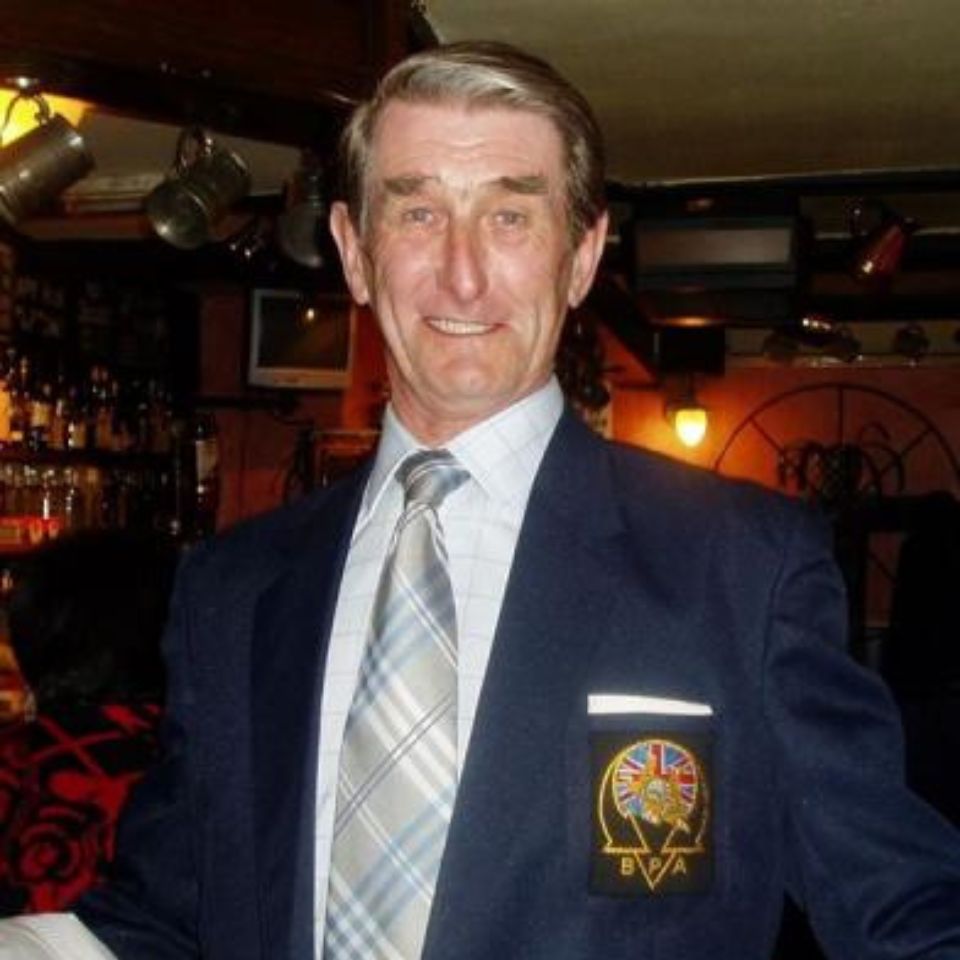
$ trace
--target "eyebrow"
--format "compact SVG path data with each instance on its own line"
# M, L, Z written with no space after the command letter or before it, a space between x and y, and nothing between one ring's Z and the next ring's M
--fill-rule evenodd
M546 195L548 191L547 178L539 173L520 176L504 176L495 178L485 185L501 188L508 192L523 195ZM392 177L385 179L383 184L385 192L389 195L404 197L414 196L421 191L427 182L439 182L439 177L411 175L407 176Z
M391 195L404 197L414 195L420 191L425 183L429 180L436 180L436 177L418 176L399 176L385 179L383 184L385 192Z
M544 195L548 193L548 187L546 177L539 174L533 174L519 177L506 176L498 178L497 183L509 192L526 195Z

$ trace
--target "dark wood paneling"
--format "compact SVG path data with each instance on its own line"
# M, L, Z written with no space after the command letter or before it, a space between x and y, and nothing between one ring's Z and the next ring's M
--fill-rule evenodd
M351 102L366 95L385 66L404 53L405 14L400 0L233 0L198 0L177 3L161 0L86 0L82 3L38 3L34 0L6 0L0 50L0 75L36 75L49 90L82 97L116 110L158 119L204 122L232 132L291 142L316 141L318 132L335 123Z

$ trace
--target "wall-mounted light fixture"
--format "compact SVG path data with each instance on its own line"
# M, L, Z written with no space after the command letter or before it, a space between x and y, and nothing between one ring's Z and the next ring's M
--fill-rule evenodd
M195 249L214 239L214 230L234 205L248 194L251 181L246 164L239 155L215 142L209 133L197 126L183 130L178 139L173 168L164 181L147 196L145 206L147 216L158 235L172 245L185 250Z
M0 216L12 225L44 210L68 187L86 175L95 165L82 137L70 121L60 114L52 111L49 103L38 91L35 85L24 81L24 87L8 101L0 137L6 133L19 106L24 103L32 103L36 109L33 127L15 139L11 139L0 151Z
M705 437L708 426L708 415L706 409L697 404L678 408L674 413L674 429L681 443L690 448L698 446Z
M694 388L693 376L690 376L682 390L665 404L665 415L681 443L688 448L695 448L702 442L706 435L709 423L708 411L697 399Z

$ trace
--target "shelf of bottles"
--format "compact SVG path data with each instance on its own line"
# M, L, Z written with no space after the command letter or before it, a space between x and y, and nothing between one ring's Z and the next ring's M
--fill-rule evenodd
M30 353L9 345L0 354L0 552L11 553L27 550L68 530L104 527L172 527L178 504L174 489L176 443L184 427L174 421L169 393L158 379L121 377L104 364L93 364L79 377L59 373L53 377L34 363Z

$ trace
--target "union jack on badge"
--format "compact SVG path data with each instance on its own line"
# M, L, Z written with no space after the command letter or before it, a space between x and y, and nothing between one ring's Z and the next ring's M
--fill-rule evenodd
M627 895L701 891L708 888L711 874L710 809L708 770L709 741L704 734L681 733L653 733L638 739L636 734L597 732L592 736L595 803L591 888L596 893Z

